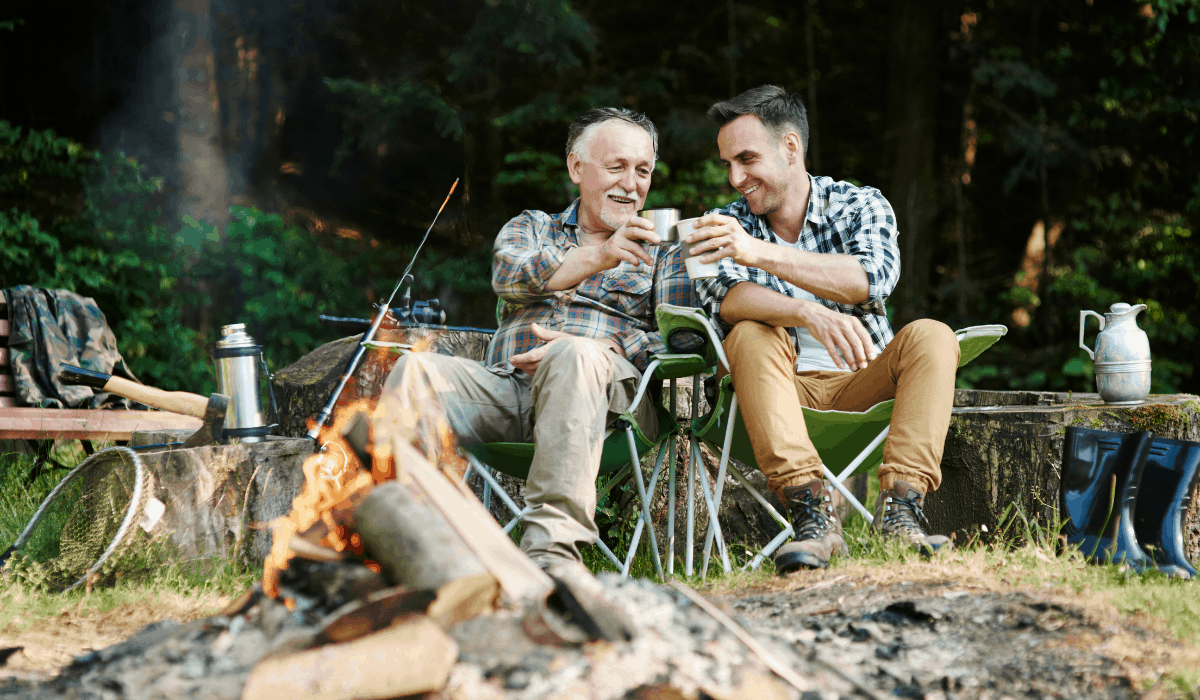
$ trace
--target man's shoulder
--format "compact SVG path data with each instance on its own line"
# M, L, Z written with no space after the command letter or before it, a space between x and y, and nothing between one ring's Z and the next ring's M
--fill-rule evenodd
M544 211L528 209L509 220L502 230L502 232L516 229L539 232L552 228L561 227L565 224L572 222L576 203L572 203L566 210L558 213L549 213Z
M890 205L880 190L874 187L861 185L845 180L836 180L827 176L813 176L814 187L821 190L825 204L824 215L829 218L838 218L865 208L885 207L890 209Z

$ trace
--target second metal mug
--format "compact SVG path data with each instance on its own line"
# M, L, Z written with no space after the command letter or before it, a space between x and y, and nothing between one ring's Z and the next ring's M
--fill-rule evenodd
M681 213L679 209L672 208L645 209L638 214L654 223L654 231L660 238L663 245L679 242L679 237L676 226L680 219Z

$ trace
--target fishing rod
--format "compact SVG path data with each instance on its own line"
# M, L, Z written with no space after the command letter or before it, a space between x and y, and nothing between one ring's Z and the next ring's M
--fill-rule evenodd
M415 261L440 215L449 201L460 179L456 178L442 204L439 208L416 251L387 300L379 306L377 311L345 371L341 376L329 400L318 416L315 425L305 434L314 441L318 439L320 431L327 423L343 390L358 367L366 351L366 344L371 342L389 311L393 300L407 279L412 279L409 274Z

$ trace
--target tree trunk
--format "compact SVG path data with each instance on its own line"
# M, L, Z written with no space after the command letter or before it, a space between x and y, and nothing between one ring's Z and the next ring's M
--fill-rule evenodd
M895 211L900 232L901 260L904 271L896 291L892 296L897 326L928 315L929 267L935 240L930 224L937 209L934 170L935 124L938 70L938 49L935 37L939 19L936 5L922 0L899 0L893 6L890 59L892 69L889 100L889 121L892 138L892 175L885 194Z

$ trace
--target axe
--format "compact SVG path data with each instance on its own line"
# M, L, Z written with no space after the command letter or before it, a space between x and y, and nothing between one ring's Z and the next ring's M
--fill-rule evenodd
M197 394L175 391L167 391L147 386L116 376L61 363L61 369L58 379L63 385L82 385L109 392L158 409L188 415L202 419L204 425L184 442L183 447L188 448L224 442L223 433L230 397L214 393L207 399Z

